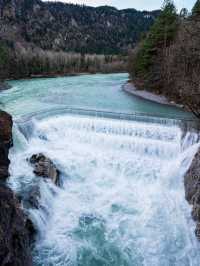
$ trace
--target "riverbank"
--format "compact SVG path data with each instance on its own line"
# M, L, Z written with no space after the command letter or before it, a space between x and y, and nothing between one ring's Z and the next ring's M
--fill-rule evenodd
M123 86L123 90L135 96L140 97L144 99L148 100L161 104L172 106L183 107L182 105L177 104L174 102L170 101L164 96L159 95L155 93L150 92L145 90L138 90L135 85L131 82L130 81Z
M89 75L102 75L119 74L125 74L128 72L126 71L114 71L112 72L92 72L68 73L57 73L32 75L28 76L18 77L7 78L4 80L0 82L0 92L12 88L10 87L13 87L6 82L13 81L27 80L36 79L49 79L69 77L77 77Z

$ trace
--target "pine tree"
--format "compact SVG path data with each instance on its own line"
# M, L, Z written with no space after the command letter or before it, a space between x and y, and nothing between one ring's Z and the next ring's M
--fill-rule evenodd
M177 17L176 8L172 0L165 0L163 6L161 14L157 19L155 23L152 27L150 31L150 37L156 46L158 44L162 44L166 45L166 42L168 42L172 40L176 31L177 27Z
M186 8L182 8L180 12L180 18L182 19L186 19L187 18L189 13L187 9Z
M192 15L200 15L200 0L197 0L192 10Z
M173 39L177 29L178 21L178 17L176 12L176 8L172 0L165 0L163 4L162 11L160 15L156 20L149 33L145 39L141 42L138 50L134 59L133 66L132 68L134 72L131 76L148 76L149 72L149 69L153 62L153 58L156 54L158 50L162 48L166 48L170 44Z

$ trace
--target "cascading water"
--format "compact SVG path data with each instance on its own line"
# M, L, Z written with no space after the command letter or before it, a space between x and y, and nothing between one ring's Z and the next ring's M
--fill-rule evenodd
M183 141L181 129L177 126L146 123L122 120L70 115L62 115L48 117L44 120L36 120L15 126L15 145L10 155L11 163L11 175L10 184L18 193L22 193L35 182L39 182L41 194L39 210L33 209L28 211L39 231L33 252L35 266L160 266L200 266L200 259L199 246L193 233L194 225L190 217L190 209L184 198L183 175L188 168L199 145L195 133L188 133ZM27 160L33 154L42 152L52 159L62 173L62 186L59 188L48 182L35 177Z

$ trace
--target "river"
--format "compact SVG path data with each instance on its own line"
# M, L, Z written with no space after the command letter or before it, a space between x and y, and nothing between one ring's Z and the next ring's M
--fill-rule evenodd
M174 107L158 104L132 96L121 90L121 86L128 80L128 74L116 74L102 75L98 74L73 77L11 81L12 89L2 92L0 96L0 101L4 109L12 114L14 118L14 146L10 153L11 164L9 185L19 194L27 193L35 182L39 183L41 196L39 209L31 209L27 210L39 232L33 250L34 266L176 266L200 266L199 244L194 235L194 223L191 218L190 208L184 197L183 175L188 168L199 145L197 141L197 134L191 130L184 132L179 119L192 119L192 115ZM61 172L62 186L58 187L35 176L27 160L33 154L42 152L52 159Z

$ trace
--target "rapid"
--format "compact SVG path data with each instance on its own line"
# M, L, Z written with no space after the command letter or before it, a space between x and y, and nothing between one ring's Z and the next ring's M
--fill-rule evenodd
M19 195L25 193L37 182L40 188L41 196L39 209L31 209L27 210L38 231L37 237L33 249L34 266L174 266L200 266L199 244L194 235L194 223L191 218L190 208L184 197L183 175L188 169L199 146L199 137L195 130L183 125L191 120L190 115L178 109L153 103L129 96L120 91L120 86L128 79L125 74L117 75L101 75L77 77L55 80L45 79L40 81L41 87L38 80L13 82L13 89L3 93L2 100L5 109L12 112L15 119L13 134L14 138L14 146L10 153L11 166L9 184ZM32 169L27 160L32 155L41 152L52 159L61 173L61 183L59 187L34 175ZM83 108L92 110L89 115L85 112L67 113L68 106L72 108ZM71 98L72 89L80 91ZM87 100L83 97L87 86L88 91ZM30 99L25 93L25 86L29 93ZM110 116L109 112L115 113L115 117ZM142 113L142 117L138 115L132 113ZM123 119L119 111L124 113ZM101 110L101 116L96 110ZM111 99L112 93L116 96ZM58 87L54 86L57 81ZM80 86L84 87L82 92Z

